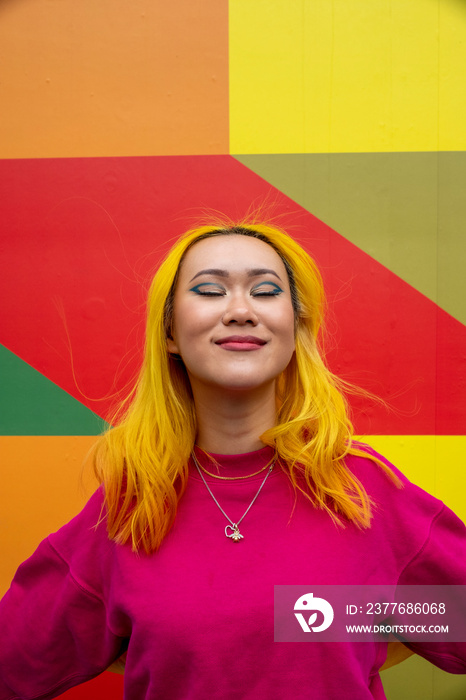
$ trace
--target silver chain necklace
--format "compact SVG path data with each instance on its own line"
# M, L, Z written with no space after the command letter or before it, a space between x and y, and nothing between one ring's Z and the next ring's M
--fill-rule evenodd
M230 524L225 526L225 533L226 537L231 539L234 542L238 542L245 537L240 532L238 527L253 505L254 504L266 481L273 469L276 461L276 458L272 463L268 471L252 501L237 523L233 522L225 512L215 497L202 473L201 468L193 451L191 455L194 463L209 493L217 506ZM227 532L231 529L231 533Z

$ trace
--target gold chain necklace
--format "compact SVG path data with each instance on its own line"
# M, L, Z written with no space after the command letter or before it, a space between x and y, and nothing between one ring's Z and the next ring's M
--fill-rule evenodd
M241 480L251 478L263 472L275 461L277 457L276 452L272 457L266 465L262 468L254 473L245 476L227 477L214 474L210 472L201 465L196 458L194 452L191 454L196 466L202 470L203 472L211 477L221 480Z

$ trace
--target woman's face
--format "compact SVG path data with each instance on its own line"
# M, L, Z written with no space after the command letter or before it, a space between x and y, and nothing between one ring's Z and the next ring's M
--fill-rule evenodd
M295 349L294 330L294 315L287 273L282 260L272 247L260 240L242 235L222 235L201 240L189 249L180 268L174 299L174 314L171 338L166 341L169 352L180 355L185 365L194 392L204 386L215 387L230 391L246 391L272 384L289 363Z

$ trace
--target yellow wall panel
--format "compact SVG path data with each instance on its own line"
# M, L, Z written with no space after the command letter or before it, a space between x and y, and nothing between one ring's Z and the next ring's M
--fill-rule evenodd
M230 5L230 147L232 153L303 153L458 150L466 148L464 80L466 73L466 13L464 4L453 0L396 0L372 3L366 1L324 0L292 2L286 0L231 0Z
M463 0L439 0L439 135L439 150L464 150L466 145L466 4Z

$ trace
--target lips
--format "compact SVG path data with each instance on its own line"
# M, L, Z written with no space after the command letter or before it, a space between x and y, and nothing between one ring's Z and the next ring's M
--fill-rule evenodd
M255 350L259 349L266 344L267 341L254 336L248 336L232 335L215 341L216 344L227 350L241 351L248 350Z

